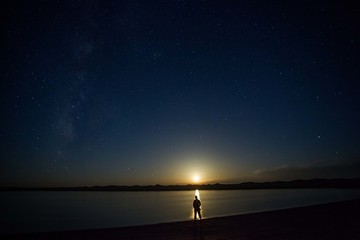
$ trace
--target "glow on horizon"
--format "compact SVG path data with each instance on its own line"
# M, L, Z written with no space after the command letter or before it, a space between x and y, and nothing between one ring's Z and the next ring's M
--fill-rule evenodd
M160 182L164 182L166 184L172 183L175 184L202 184L211 182L226 178L226 176L238 176L238 174L234 172L234 168L229 167L228 158L224 156L209 150L207 151L204 150L200 152L188 152L178 153L166 158L168 159L167 164L162 166L163 172L164 172L159 179Z
M198 175L194 175L193 178L193 182L198 183L200 180L200 176Z

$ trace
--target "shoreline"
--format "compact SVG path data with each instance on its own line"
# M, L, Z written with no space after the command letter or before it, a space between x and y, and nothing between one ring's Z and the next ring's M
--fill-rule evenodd
M57 232L36 233L16 235L2 235L8 239L90 239L134 239L138 240L143 239L172 239L176 240L199 239L221 239L225 240L236 239L360 239L360 199L351 200L300 207L246 214L222 217L209 218L199 221L186 221L154 224L148 225L113 228L100 229L76 230Z

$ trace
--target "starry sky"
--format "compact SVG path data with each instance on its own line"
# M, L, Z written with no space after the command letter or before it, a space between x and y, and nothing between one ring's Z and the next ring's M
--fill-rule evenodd
M1 2L1 73L0 186L78 186L107 185L188 184L196 174L201 183L284 180L317 178L360 177L360 30L360 7L353 1L331 3L327 1L182 1L139 0L129 1L5 1Z

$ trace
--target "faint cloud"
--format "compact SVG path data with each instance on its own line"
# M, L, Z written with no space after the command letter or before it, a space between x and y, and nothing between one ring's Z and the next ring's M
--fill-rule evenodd
M360 177L360 163L351 161L353 162L344 162L332 163L332 164L324 162L322 165L318 163L314 164L304 165L297 165L291 166L285 165L272 169L258 169L253 172L253 177L255 180L264 181L291 180L298 179L327 178L356 178Z
M260 169L258 169L254 171L253 174L258 175L262 174L264 171Z

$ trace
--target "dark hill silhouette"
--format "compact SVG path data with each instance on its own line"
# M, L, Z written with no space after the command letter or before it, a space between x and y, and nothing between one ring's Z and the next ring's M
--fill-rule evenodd
M360 188L360 177L355 179L318 179L302 180L302 179L290 181L286 181L264 182L260 183L252 182L247 182L235 184L224 184L218 183L214 184L192 185L149 185L119 186L115 185L105 186L95 186L89 187L85 186L79 187L4 187L0 188L1 191L173 191L196 190L194 189L203 190L223 190L268 189L289 189L312 188Z

